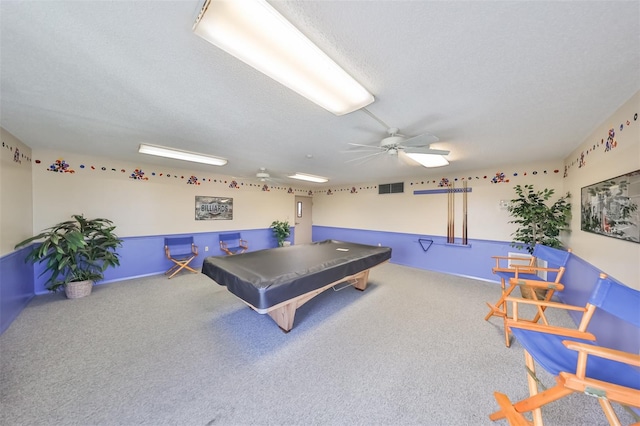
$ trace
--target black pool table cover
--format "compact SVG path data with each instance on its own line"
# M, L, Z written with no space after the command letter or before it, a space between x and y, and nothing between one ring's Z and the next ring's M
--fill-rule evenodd
M204 260L202 272L219 284L226 286L230 292L255 308L263 314L271 307L344 278L361 272L386 261L391 258L391 248L330 240L320 242L261 250L230 256L209 257Z

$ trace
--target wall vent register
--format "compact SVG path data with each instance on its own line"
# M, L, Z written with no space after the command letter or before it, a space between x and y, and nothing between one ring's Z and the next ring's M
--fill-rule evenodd
M399 183L381 184L378 186L379 190L379 194L399 193L403 193L404 191L404 182L397 182Z

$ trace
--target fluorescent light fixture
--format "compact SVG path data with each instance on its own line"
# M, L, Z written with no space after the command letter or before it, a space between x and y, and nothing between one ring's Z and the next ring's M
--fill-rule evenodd
M324 177L312 175L297 172L293 175L290 175L287 177L291 178L308 181L311 182L320 183L324 183L328 181L329 179Z
M367 106L374 101L374 96L348 74L264 0L206 0L200 13L193 27L193 31L199 36L336 115L343 115Z
M152 155L169 158L193 162L201 163L218 166L222 166L227 164L227 160L223 158L181 150L148 144L140 144L139 149L139 153Z
M449 165L448 160L444 158L444 156L436 154L416 153L405 153L408 157L417 162L423 166L428 168L439 167Z

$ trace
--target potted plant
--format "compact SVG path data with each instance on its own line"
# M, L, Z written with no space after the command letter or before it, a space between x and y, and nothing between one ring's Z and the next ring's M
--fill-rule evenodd
M514 239L511 245L519 249L524 247L532 255L535 245L539 244L555 248L561 248L562 244L559 237L561 231L569 231L569 225L571 206L569 202L570 195L567 191L565 196L561 197L550 206L546 203L554 193L554 189L545 189L541 191L535 191L533 185L518 185L514 187L518 197L511 200L507 211L516 219L509 222L517 224L519 228L513 233ZM536 289L536 295L539 300L544 299L546 295L547 289ZM523 297L532 298L529 287L521 287L520 290Z
M278 246L281 247L285 245L285 241L290 235L290 227L288 221L281 221L275 220L277 221L273 221L270 227L273 231L273 235L274 235L278 242Z
M90 294L93 283L104 278L104 271L109 267L119 266L119 254L114 250L122 245L122 241L114 233L115 226L110 220L101 218L87 219L82 215L73 215L73 220L63 222L46 229L36 236L27 239L17 244L16 249L37 240L42 240L41 244L35 245L28 254L26 260L34 263L46 261L46 268L40 276L50 271L47 287L51 292L56 292L63 286L68 298L78 298Z
M532 254L536 243L555 248L561 248L562 244L559 237L561 231L569 231L569 223L571 210L570 193L560 198L550 206L546 203L554 193L554 189L545 189L541 191L535 191L533 185L518 185L514 187L518 197L511 200L508 208L509 214L516 219L509 222L517 224L519 228L513 233L514 241L510 244L518 249L525 248Z

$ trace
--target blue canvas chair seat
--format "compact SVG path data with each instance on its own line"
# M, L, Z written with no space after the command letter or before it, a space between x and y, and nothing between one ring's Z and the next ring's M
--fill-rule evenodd
M189 266L189 263L198 255L198 251L197 247L194 243L194 237L172 237L164 239L165 256L174 264L170 269L165 272L165 275L169 275L169 280L179 272L184 269L186 269L194 273L198 272Z
M514 272L510 272L498 271L494 273L500 277L500 278L506 282L508 282L517 275L514 267ZM542 281L542 278L534 273L527 273L519 272L518 277L522 279ZM521 270L523 268L517 268Z
M640 408L640 355L598 345L596 337L587 330L597 308L632 325L640 333L640 292L615 282L602 274L598 280L585 307L579 307L557 303L547 303L549 307L555 307L584 312L578 329L568 329L550 325L519 321L516 314L507 324L513 334L524 349L526 366L530 375L529 380L530 397L512 404L507 396L498 392L494 393L500 409L489 416L491 420L507 419L511 425L542 424L542 406L574 393L581 393L597 397L605 415L611 425L621 425L611 402ZM536 364L556 377L556 385L539 393L535 370ZM515 298L507 298L508 303L523 303ZM523 416L527 412L532 412L533 422ZM546 303L529 301L525 303Z
M594 345L593 341L550 334L529 330L512 328L513 335L523 347L532 356L536 363L552 375L557 376L562 372L570 372L575 373L578 362L578 352L567 348L563 342L571 341L590 345ZM588 358L585 373L586 377L635 389L640 391L640 371L627 364L604 358L593 356Z
M493 272L501 278L502 292L500 299L494 304L486 302L490 310L484 320L488 320L494 315L502 318L504 323L509 317L506 300L519 285L522 294L535 299L550 301L556 291L562 291L564 288L560 281L565 271L571 252L537 244L534 249L532 258L527 265L520 257L521 263L504 268L499 264L500 260L515 258L495 256L497 266L493 268ZM539 306L535 315L530 321L535 323L544 317L545 306ZM510 347L510 335L505 323L504 329L506 346ZM505 282L509 282L509 286L505 287Z
M220 234L219 237L220 248L225 254L230 255L238 254L243 253L248 249L248 242L241 238L241 233L228 233L224 234Z

